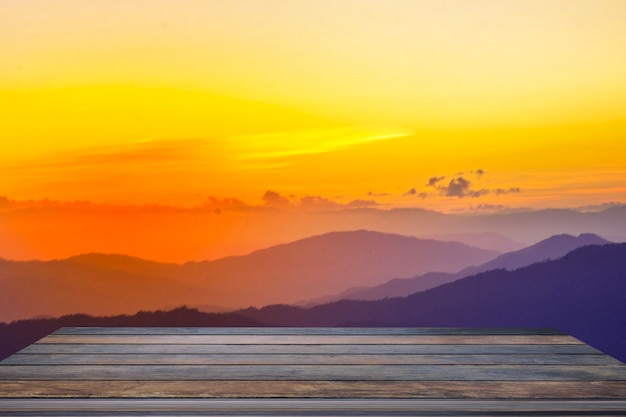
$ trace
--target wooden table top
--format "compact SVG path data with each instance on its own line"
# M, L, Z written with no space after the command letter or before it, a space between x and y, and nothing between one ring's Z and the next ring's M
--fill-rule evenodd
M374 415L378 416L447 415L626 415L626 365L566 334L548 329L376 328L62 328L0 363L0 416L97 415L219 415L224 416L265 415Z

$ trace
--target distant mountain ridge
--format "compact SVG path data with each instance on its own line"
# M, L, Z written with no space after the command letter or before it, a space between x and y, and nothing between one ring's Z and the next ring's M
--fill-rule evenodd
M551 236L565 233L573 235L584 233L594 233L616 242L626 242L626 204L619 204L597 211L579 211L572 209L562 209L554 208L513 212L507 211L474 214L444 213L416 208L400 208L387 211L370 208L353 209L338 212L328 216L336 226L340 224L348 230L354 230L366 227L370 230L418 236L431 236L494 233L522 242L537 242Z
M483 211L477 210L470 213L444 213L418 208L403 208L389 209L385 207L349 208L328 211L286 210L265 208L223 209L218 216L214 209L201 207L190 209L161 207L157 206L132 210L122 207L105 207L97 205L89 205L80 209L84 216L78 216L71 206L42 206L36 210L18 207L0 210L0 224L12 225L0 229L0 256L12 259L34 259L37 245L42 245L42 252L47 259L63 259L78 253L122 253L146 259L166 259L180 263L190 260L217 259L243 250L250 251L333 231L351 231L365 229L379 232L456 241L481 248L492 249L494 241L489 239L487 247L476 236L494 234L528 245L557 234L594 233L614 242L626 242L626 204L616 203L584 210L560 209ZM223 222L233 222L223 244L208 237L223 226ZM519 249L505 242L500 244L498 251L503 252ZM111 216L112 210L118 211L127 226L120 227L118 216ZM64 236L64 245L51 246L57 236ZM145 237L137 240L128 237L130 230ZM148 238L159 245L146 245L143 238Z
M455 242L444 242L362 230L350 232L334 232L260 250L247 255L202 262L190 262L182 265L153 262L121 255L85 254L62 260L24 262L0 261L0 322L40 316L59 316L78 312L98 315L131 314L140 310L152 310L181 305L212 305L231 309L279 303L294 303L306 298L342 291L350 287L376 285L396 276L406 277L432 270L454 271L495 258L500 253L475 248Z
M433 270L455 271L464 267L483 263L478 259L493 260L499 253L470 247L461 243L419 239L406 236L360 230L351 232L333 232L254 252L244 257L231 257L211 262L205 276L214 278L228 274L237 291L236 296L250 305L267 305L280 298L287 299L292 303L308 298L313 295L321 296L330 293L335 289L343 290L354 286L367 286L371 283L380 283L397 276L407 277ZM249 287L249 271L253 271L255 278L261 282L261 286ZM281 291L289 296L277 297L276 293ZM274 288L266 288L262 285L272 285ZM269 290L266 297L262 295Z
M121 271L128 273L147 274L158 276L169 277L176 275L181 265L170 263L165 263L148 260L143 259L120 254L86 253L67 258L66 260L74 264L97 268Z
M444 327L550 327L560 329L621 360L626 362L626 243L586 246L576 249L560 259L541 262L511 271L501 269L484 272L405 297L371 301L345 300L313 307L308 309L281 305L269 306L262 309L250 309L238 312L251 318L274 325L289 326L389 326Z
M465 273L476 273L500 268L508 270L512 270L546 260L559 258L580 247L592 245L601 245L613 243L599 236L589 233L584 233L577 236L566 234L555 235L528 247L515 251L506 253L477 267L469 267L460 272Z
M466 244L471 246L489 250L493 250L501 252L508 252L521 249L527 246L527 245L509 238L501 234L490 232L485 232L477 233L459 233L435 234L417 237L428 239L432 239L446 241L453 241Z
M407 296L416 292L422 291L478 273L496 269L512 270L550 259L560 258L575 249L589 245L600 245L613 243L594 234L584 233L576 237L568 234L555 235L523 249L503 254L490 261L477 266L471 266L455 273L433 272L407 279L395 278L383 284L374 287L349 290L334 296L322 298L320 302L315 303L336 301L342 299L365 300L375 300L387 297L394 297Z
M38 261L24 262L0 261L0 321L7 322L23 318L58 316L77 313L86 313L98 315L129 314L141 310L156 310L161 308L165 299L182 299L199 302L203 300L203 289L192 283L175 280L170 276L154 273L154 268L160 264L148 263L147 273L138 273L122 268L104 267L101 262L118 259L107 255L90 255L87 263L87 258L78 257L62 260L42 262ZM142 265L148 261L132 259L133 266ZM92 263L96 258L98 262Z

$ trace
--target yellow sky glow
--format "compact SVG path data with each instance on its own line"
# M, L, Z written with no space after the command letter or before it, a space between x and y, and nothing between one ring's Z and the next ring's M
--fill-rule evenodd
M125 1L27 0L0 3L0 165L6 173L0 179L0 194L19 199L84 199L107 203L200 205L208 196L240 198L255 204L267 189L298 196L320 196L342 202L371 198L387 207L422 206L444 210L468 208L470 199L446 196L424 186L430 178L481 169L487 174L471 179L474 189L520 189L520 193L487 193L470 201L523 207L576 206L607 201L624 201L626 166L626 3L620 0L350 0L338 1L245 0L211 1L131 0Z

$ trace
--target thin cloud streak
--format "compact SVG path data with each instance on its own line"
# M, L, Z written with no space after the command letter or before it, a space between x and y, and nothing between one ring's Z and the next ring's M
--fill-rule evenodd
M314 129L266 133L262 134L241 136L234 138L230 145L230 149L237 155L237 159L241 162L241 168L253 169L264 164L276 165L276 160L287 160L292 157L303 155L311 155L331 152L357 146L365 143L380 141L409 136L414 133L408 131L388 133L389 129L385 129L366 127L342 127L338 128Z

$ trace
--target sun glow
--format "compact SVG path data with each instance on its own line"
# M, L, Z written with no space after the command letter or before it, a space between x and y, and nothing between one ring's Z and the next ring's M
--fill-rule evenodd
M25 1L0 3L0 195L11 201L84 201L90 204L140 207L146 204L190 209L230 203L242 210L252 207L311 211L361 207L384 209L418 207L449 212L474 211L480 206L506 209L584 206L623 201L626 172L626 3L619 0L547 0L542 2L509 0L361 0L292 2L280 0L177 1ZM241 218L234 216L208 230L234 248L237 244L227 231Z

